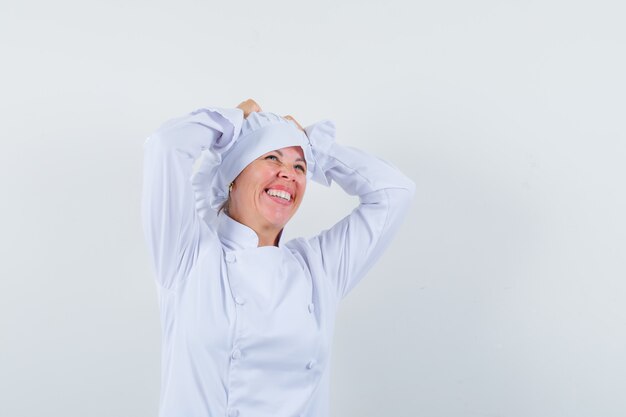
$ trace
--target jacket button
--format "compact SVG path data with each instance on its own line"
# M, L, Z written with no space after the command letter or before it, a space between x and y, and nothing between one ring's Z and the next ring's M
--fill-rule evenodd
M315 366L316 362L314 359L310 361L309 362L306 367L308 368L306 369L311 369Z
M225 256L225 258L228 263L232 263L236 262L236 258L235 254L231 253L227 253Z
M228 413L228 416L231 417L237 417L239 414L239 410L237 409L230 409Z
M240 305L246 304L245 303L245 299L242 297L239 296L235 297L235 302Z
M310 303L308 306L308 309L310 313L313 313L315 309L315 307L314 303Z
M232 354L231 357L234 359L239 359L241 356L241 351L239 349L235 349Z

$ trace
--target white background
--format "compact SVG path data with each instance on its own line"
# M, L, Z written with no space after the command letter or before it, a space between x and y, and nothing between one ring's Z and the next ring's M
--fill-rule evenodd
M328 117L337 123L337 142L362 148L391 162L417 182L417 196L404 226L384 257L340 307L333 351L331 404L334 417L429 416L495 417L626 416L626 197L624 191L626 149L625 8L620 1L320 1L303 3L294 1L42 1L4 1L0 7L1 76L0 225L0 416L13 417L155 416L158 408L160 333L156 292L141 229L140 208L143 140L163 122L204 106L232 107L251 97L267 111L293 115L303 126ZM285 238L314 233L342 218L358 203L334 185L330 190L314 184L308 189L303 206L285 231Z

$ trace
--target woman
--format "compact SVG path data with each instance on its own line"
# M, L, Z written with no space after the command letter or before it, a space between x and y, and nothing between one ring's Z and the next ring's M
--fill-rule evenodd
M338 304L377 261L399 227L413 198L415 183L389 164L362 151L335 143L334 123L326 119L303 129L291 116L282 117L262 110L251 98L233 108L206 108L166 122L146 140L142 210L143 228L156 275L162 326L162 372L160 417L329 417L330 350ZM333 180L349 194L358 196L361 204L331 228L311 238L298 238L283 243L281 233L302 202L308 179L329 186ZM192 178L193 163L200 155L205 158Z

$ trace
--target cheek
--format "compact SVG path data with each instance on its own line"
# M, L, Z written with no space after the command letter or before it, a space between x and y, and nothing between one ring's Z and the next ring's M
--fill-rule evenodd
M264 188L264 184L268 182L268 180L271 176L271 172L266 168L259 168L249 171L245 179L246 188L250 191L258 190Z
M307 186L306 180L304 180L299 183L299 191L300 199L301 201L303 196L304 196L306 189L306 184Z
M254 172L255 178L259 180L260 181L266 181L271 178L275 175L276 171L275 167L269 164L260 164Z

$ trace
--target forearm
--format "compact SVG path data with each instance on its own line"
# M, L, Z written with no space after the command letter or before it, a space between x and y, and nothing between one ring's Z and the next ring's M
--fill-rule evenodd
M164 123L152 134L145 141L144 148L154 146L167 151L175 149L186 159L195 160L200 154L202 150L208 149L216 154L220 154L227 150L233 143L243 123L243 111L238 108L223 108L209 107L196 110L184 116L171 119Z
M361 196L384 189L399 189L406 190L406 194L413 195L415 188L415 183L395 167L386 161L368 153L356 148L339 144L335 140L334 123L327 121L323 121L311 126L307 127L307 133L316 162L316 171L313 176L313 180L328 186L334 181L348 194Z

